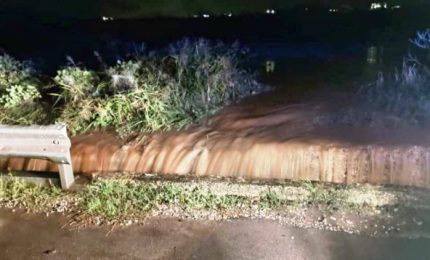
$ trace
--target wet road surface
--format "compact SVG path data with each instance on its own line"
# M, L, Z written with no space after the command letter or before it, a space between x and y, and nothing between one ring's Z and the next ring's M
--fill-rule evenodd
M132 226L116 229L109 233L110 229L106 227L89 228L74 230L64 226L66 222L65 217L53 216L47 217L39 215L16 213L0 209L0 259L430 259L430 238L420 237L414 239L397 237L380 238L352 235L346 233L293 228L270 221L242 219L225 222L205 221L180 221L176 219L151 219L143 226Z

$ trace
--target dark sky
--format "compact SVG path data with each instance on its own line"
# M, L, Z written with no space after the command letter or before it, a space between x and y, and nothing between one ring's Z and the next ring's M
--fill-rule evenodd
M103 15L125 17L131 17L164 15L185 16L200 12L219 13L230 11L234 13L247 12L260 12L266 8L273 7L280 9L290 7L297 4L316 4L337 5L345 3L366 8L371 3L379 0L275 0L0 0L0 8L3 10L9 10L13 9L31 13L43 13L47 15L56 15L78 17L99 17ZM419 2L424 0L382 0L390 4Z

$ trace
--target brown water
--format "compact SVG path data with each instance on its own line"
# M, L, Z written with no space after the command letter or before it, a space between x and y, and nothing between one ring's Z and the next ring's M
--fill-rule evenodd
M430 138L426 130L405 126L392 129L385 127L324 127L314 123L315 118L343 109L352 102L348 95L322 92L296 95L290 91L280 90L250 98L223 110L205 126L196 126L181 132L160 133L132 138L126 141L118 139L114 134L97 132L75 137L72 141L72 157L74 172L86 174L118 172L203 175L240 177L254 179L281 179L325 181L339 183L361 183L410 185L430 188ZM29 159L2 159L0 165L3 169L41 171L56 171L56 166L45 161Z
M387 53L382 47L371 46L363 50L359 48L353 51L329 51L317 44L301 48L279 43L251 45L253 52L268 60L259 64L262 74L260 80L272 86L273 91L249 98L239 103L226 108L204 125L192 127L182 132L157 133L121 140L112 133L96 132L74 137L72 141L72 157L74 172L88 175L117 172L203 175L241 177L253 179L280 179L324 181L340 183L361 183L413 185L423 187L430 187L430 139L425 130L404 125L395 129L383 125L379 127L335 127L315 124L316 119L344 110L355 105L350 93L354 91L355 81L371 79L384 67L384 59ZM39 160L13 158L0 160L0 167L4 170L57 171L57 167L50 162ZM322 58L291 58L307 51L329 55ZM336 57L331 60L330 55L336 53Z

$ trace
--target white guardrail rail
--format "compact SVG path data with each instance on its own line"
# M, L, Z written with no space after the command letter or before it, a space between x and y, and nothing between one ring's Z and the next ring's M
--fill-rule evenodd
M62 189L69 189L74 182L74 177L70 152L71 142L67 135L66 125L36 126L16 126L0 125L0 157L20 157L42 159L50 160L58 165Z

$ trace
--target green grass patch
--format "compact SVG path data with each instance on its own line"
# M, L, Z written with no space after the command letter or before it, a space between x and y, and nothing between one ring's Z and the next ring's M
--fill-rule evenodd
M348 185L326 184L322 183L310 182L303 182L303 187L309 192L306 200L309 204L317 206L322 210L328 212L326 213L331 213L339 209L356 209L363 205L358 205L351 202L351 194L352 187Z
M249 198L232 195L225 195L221 196L196 188L188 188L173 184L164 185L162 184L145 183L132 181L117 181L103 181L97 182L90 186L81 193L82 201L82 209L91 214L101 215L107 217L112 217L125 216L138 213L148 213L159 208L161 205L172 206L177 206L185 210L197 210L201 209L210 210L219 210L230 209L234 207L239 207L250 202Z
M0 177L0 202L6 203L10 207L23 207L32 210L44 209L56 203L60 199L64 196L64 194L61 189L57 187L52 185L48 186L43 186L33 183L25 182L18 178L11 175L7 177Z

